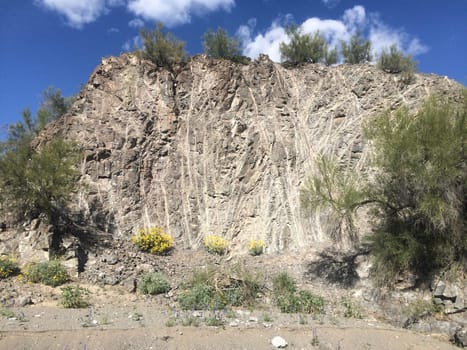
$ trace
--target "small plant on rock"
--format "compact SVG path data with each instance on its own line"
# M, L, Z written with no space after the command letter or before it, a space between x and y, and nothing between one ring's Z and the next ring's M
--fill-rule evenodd
M67 286L62 288L61 305L65 308L87 308L90 304L88 299L90 292L86 289L76 285L77 286Z
M156 295L159 294L167 293L171 288L169 283L163 275L159 273L155 272L151 272L143 275L140 283L139 284L139 291L144 294Z
M55 287L63 284L69 281L70 277L66 269L61 262L56 260L55 260L38 263L33 263L28 266L26 270L25 275L28 281L35 283L41 283L50 286Z
M132 237L132 242L142 251L161 255L166 254L173 248L174 242L172 237L163 231L163 229L159 227L154 227L152 228L143 228L138 231L137 235Z
M208 252L211 253L215 254L222 255L226 253L228 247L228 243L226 240L219 236L215 235L209 235L205 237L204 241L204 245Z
M251 240L248 245L248 250L251 255L256 256L263 254L264 250L264 242L261 240Z
M4 256L3 255L0 259L0 279L4 279L14 275L19 272L19 268L16 262L12 259L8 257Z

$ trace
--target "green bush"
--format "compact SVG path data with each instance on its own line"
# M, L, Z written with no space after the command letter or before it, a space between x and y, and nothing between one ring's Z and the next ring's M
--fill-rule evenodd
M289 39L289 43L282 42L279 47L281 56L281 60L294 63L310 62L315 63L323 63L330 65L337 62L337 50L329 50L326 40L323 34L318 31L312 34L303 34L301 29L298 27L293 25L286 28L286 33Z
M215 58L222 58L226 59L233 60L241 56L241 52L240 43L237 39L229 37L225 29L219 27L215 33L210 28L203 36L203 45L205 53L209 56Z
M16 262L12 259L8 257L4 256L0 257L0 279L4 279L14 275L18 273L19 272L19 268Z
M295 293L297 289L295 280L287 273L286 272L282 272L277 275L273 278L273 291L274 295L278 295L291 294Z
M283 272L273 278L273 300L282 313L317 313L321 312L324 305L324 299L311 293L312 292L301 290L297 290L295 280L285 272Z
M171 289L170 285L166 278L162 274L155 272L151 272L143 275L140 282L138 287L140 292L144 294L156 295L166 293Z
M383 50L377 62L378 68L388 73L395 74L401 73L404 81L409 83L413 77L416 70L417 65L410 55L405 56L402 52L398 50L396 45L392 45L389 49L389 51Z
M90 292L86 289L76 285L77 286L67 286L61 289L62 291L61 299L61 303L64 308L87 308L90 304L88 299Z
M363 63L371 61L371 44L369 40L364 40L360 32L356 32L350 39L349 43L342 41L341 44L341 49L344 63L355 64Z
M200 271L194 272L192 279L184 288L178 299L182 309L217 309L222 308L228 305L233 306L248 306L255 303L263 288L258 275L253 274L239 266L234 266L231 270L223 271L218 268L210 268Z
M250 254L250 255L257 256L263 254L264 250L264 242L261 240L251 240L248 245L248 250Z
M169 68L169 69L175 64L184 61L186 57L186 53L184 48L185 44L184 42L178 40L172 33L164 31L164 27L162 23L158 22L154 30L141 29L140 33L143 43L143 49L136 52L142 56L142 58L147 59L159 66Z
M25 275L28 281L35 283L41 283L50 286L55 287L65 283L69 281L70 277L66 269L60 262L55 260L38 263L32 263L26 268Z

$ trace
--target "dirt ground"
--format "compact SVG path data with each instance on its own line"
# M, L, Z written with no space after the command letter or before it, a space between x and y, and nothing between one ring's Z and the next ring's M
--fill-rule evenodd
M330 308L325 314L316 316L292 314L282 314L266 300L256 307L251 309L239 308L217 311L183 311L178 308L175 291L166 295L148 296L130 292L123 286L94 285L83 279L73 281L91 291L91 307L84 309L65 309L60 306L61 289L28 283L18 278L0 281L0 297L4 307L0 308L0 350L23 349L99 350L180 349L274 349L271 341L276 335L286 339L289 349L352 350L357 349L370 350L412 350L459 349L449 343L446 335L417 333L391 326L380 314L362 309L363 319L344 318L339 310ZM260 271L269 276L278 271L289 271L298 277L303 275L300 262L307 260L302 256L248 257L242 262L251 270ZM203 253L197 252L166 258L171 281L183 281L190 273L189 265L194 268L211 264L230 263L227 256L221 260L203 260ZM337 300L349 291L317 283L299 285L322 295L328 301ZM32 305L19 306L21 300L24 296L31 297ZM212 318L222 319L223 325L207 325ZM194 320L187 326L187 320Z

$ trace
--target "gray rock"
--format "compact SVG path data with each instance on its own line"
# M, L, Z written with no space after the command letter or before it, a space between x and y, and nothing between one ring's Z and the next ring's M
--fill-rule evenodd
M15 304L16 304L21 307L23 307L27 305L33 304L31 296L24 296L19 298L18 298Z
M453 337L451 338L453 342L454 343L459 346L464 348L467 347L467 329L463 327L457 329Z
M333 68L307 64L289 68L263 58L244 66L224 60L215 61L205 56L195 56L175 72L160 68L131 54L124 54L119 57L105 57L91 76L68 114L41 133L43 139L62 133L68 139L77 141L86 151L80 179L84 185L73 203L85 216L83 220L100 234L112 234L128 237L140 227L158 225L178 239L176 243L186 247L203 241L199 238L206 232L221 232L232 239L232 252L244 251L243 242L254 236L275 244L268 245L268 252L295 249L305 250L316 243L316 239L325 240L333 222L326 214L304 217L298 200L301 184L314 165L309 154L332 152L353 170L366 171L365 163L371 149L361 140L362 123L403 100L411 108L417 107L427 95L446 92L453 94L464 88L454 81L433 75L418 75L410 89L402 89L392 76L371 65L340 65Z
M433 296L436 297L442 297L443 295L443 293L446 287L445 283L443 281L439 281L436 286L435 291L434 289Z
M287 341L283 338L279 336L275 336L271 341L272 345L276 348L286 348L288 345Z

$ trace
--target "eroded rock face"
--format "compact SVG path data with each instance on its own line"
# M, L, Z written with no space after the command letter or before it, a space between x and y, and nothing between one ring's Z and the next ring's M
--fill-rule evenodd
M245 250L245 243L252 238L265 240L268 252L290 249L302 249L326 240L330 223L325 212L317 212L310 217L300 210L299 191L305 179L313 170L316 157L323 152L338 155L344 165L363 173L370 152L361 135L362 123L384 110L405 105L415 109L427 95L461 88L454 82L442 77L417 75L415 82L407 86L400 85L397 76L387 74L369 65L341 65L333 68L310 64L287 68L274 63L264 56L246 66L197 56L171 73L129 54L103 59L80 94L70 113L46 130L45 134L64 133L66 137L80 143L85 150L85 157L80 167L83 186L76 197L76 210L82 212L85 222L119 238L129 237L137 228L157 225L165 228L176 240L179 247L197 247L206 233L225 236L232 244L233 250Z

